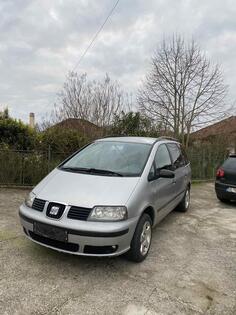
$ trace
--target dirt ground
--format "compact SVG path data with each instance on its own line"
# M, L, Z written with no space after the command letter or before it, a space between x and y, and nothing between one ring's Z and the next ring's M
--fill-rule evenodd
M11 189L0 189L0 314L83 314L123 314L146 315L157 314L161 315L188 314L236 315L236 205L221 204L215 197L213 183L193 185L191 208L187 214L174 212L161 222L154 231L151 250L147 259L141 264L131 263L122 257L114 258L96 258L82 257L63 254L37 245L26 239L22 232L18 217L18 207L28 191Z

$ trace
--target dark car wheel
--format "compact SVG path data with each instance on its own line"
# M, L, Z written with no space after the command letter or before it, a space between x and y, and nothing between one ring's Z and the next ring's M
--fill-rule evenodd
M223 203L229 203L229 200L221 197L222 196L216 195L219 201L221 201Z
M144 213L140 219L136 227L131 244L130 250L126 253L126 257L130 260L134 261L135 262L142 262L147 256L150 248L152 236L152 221L149 215L145 213Z
M176 208L176 210L181 212L185 212L189 209L190 203L190 187L188 187L183 198L179 204Z

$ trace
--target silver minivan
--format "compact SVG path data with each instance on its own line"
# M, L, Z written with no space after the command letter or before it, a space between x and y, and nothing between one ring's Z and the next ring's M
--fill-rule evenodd
M113 256L125 254L132 260L138 262L143 261L148 254L151 243L153 227L175 208L185 212L189 208L190 198L191 173L190 164L183 149L179 143L167 138L127 137L111 137L97 140L78 151L63 162L40 182L27 197L24 203L20 207L19 214L24 231L27 237L38 244L67 253L92 256Z

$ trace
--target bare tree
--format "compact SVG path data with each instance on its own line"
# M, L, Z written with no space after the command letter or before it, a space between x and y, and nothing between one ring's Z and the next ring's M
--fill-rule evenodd
M58 120L69 118L79 118L88 120L102 127L107 126L112 122L114 115L118 114L127 106L129 98L127 96L121 89L117 82L113 82L107 74L102 81L89 81L86 74L78 75L77 73L71 72L68 76L63 88L59 96L58 102L55 106L55 115Z
M93 102L92 121L99 126L108 126L113 120L114 116L119 114L128 104L128 99L126 95L121 90L119 86L116 82L112 82L108 75L106 75L103 81L94 83L93 90L94 93Z
M193 39L189 44L180 36L173 36L171 40L164 39L152 58L151 69L143 85L138 94L138 101L140 109L144 114L162 124L163 129L171 131L175 137L179 138L186 147L188 146L190 134L192 130L208 123L221 117L224 111L224 101L227 89L224 84L222 74L218 65L213 65L203 53Z

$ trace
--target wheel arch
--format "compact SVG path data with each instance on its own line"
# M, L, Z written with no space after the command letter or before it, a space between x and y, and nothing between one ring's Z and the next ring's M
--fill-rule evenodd
M141 216L145 213L149 215L152 221L152 225L154 225L155 219L155 211L153 207L151 206L147 206L143 211Z

